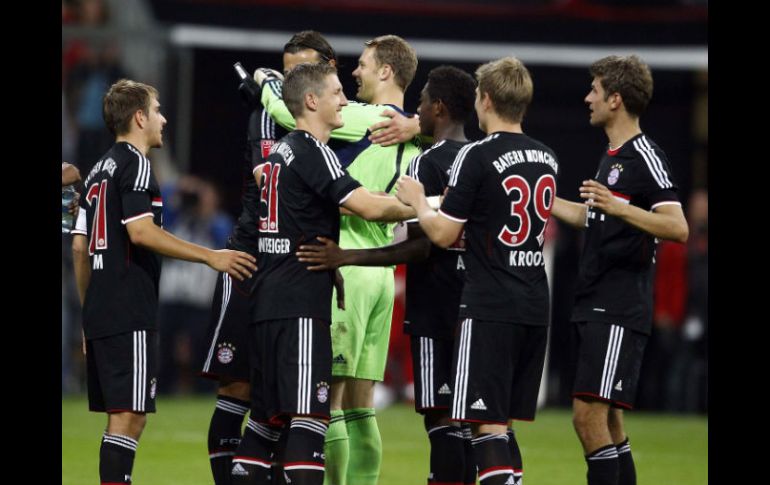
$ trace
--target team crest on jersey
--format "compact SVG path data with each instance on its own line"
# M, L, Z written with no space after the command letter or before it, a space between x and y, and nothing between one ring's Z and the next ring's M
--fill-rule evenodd
M261 147L262 157L266 159L269 155L272 147L275 144L275 140L269 139L262 139L261 142Z
M607 180L609 185L613 185L618 182L619 177L623 170L623 165L615 163L611 167L611 169Z
M317 390L316 394L317 398L320 403L324 403L328 400L329 394L329 385L324 380L316 384Z
M233 360L234 356L234 352L236 348L231 344L226 342L218 345L217 355L217 359L220 363L224 364L228 364Z
M150 382L150 397L151 399L155 399L157 386L157 379L153 377Z

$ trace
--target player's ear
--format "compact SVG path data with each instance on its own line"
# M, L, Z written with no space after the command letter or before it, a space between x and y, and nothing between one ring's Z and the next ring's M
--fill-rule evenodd
M442 100L438 99L431 103L432 113L434 118L440 116L448 115L448 111Z
M380 66L379 71L379 78L381 81L385 81L394 76L394 72L392 66L388 64L384 64Z
M137 125L140 129L143 129L145 125L147 119L143 110L139 110L135 111L134 114L133 118Z
M316 111L318 106L318 99L314 92L307 92L304 97L305 99L305 106L311 111Z

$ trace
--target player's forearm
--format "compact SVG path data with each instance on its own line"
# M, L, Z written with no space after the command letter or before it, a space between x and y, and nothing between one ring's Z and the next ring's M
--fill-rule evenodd
M129 228L129 234L132 242L137 245L150 250L164 256L194 262L208 264L214 252L207 248L181 239L166 231L149 221L149 224L143 224L143 227ZM135 224L139 221L130 224Z
M551 214L559 220L579 229L585 229L586 209L587 211L585 204L568 201L558 197L555 197Z
M390 266L398 264L411 263L422 261L427 258L430 251L430 241L426 238L410 239L393 245L386 246L379 248L348 250L343 250L343 263L339 266Z
M264 83L262 87L261 98L262 105L274 121L287 130L292 130L296 128L296 122L286 106L282 98L277 93L276 89L282 85L281 81L272 80Z
M370 220L381 222L398 222L414 218L416 215L414 208L403 204L393 197L375 196L378 200L378 204L376 216Z
M678 213L671 213L649 212L628 203L622 213L617 216L627 223L657 238L682 243L686 243L689 233L687 223L679 208Z
M90 262L87 246L87 241L86 237L79 235L74 235L72 244L73 266L77 289L81 307L83 306L86 293L90 280L91 273Z
M442 248L446 248L456 241L458 235L449 229L443 220L435 210L431 209L425 197L423 195L415 206L420 226L432 243Z

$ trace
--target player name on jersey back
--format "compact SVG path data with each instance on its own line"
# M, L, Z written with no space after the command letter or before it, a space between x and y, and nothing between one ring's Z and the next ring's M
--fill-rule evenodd
M291 244L289 239L285 238L263 238L265 237L259 239L258 246L258 252L262 253L277 254L288 254L291 250Z

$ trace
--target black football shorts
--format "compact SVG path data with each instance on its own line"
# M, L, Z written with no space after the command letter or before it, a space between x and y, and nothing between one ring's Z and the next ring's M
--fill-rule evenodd
M280 424L295 416L309 416L326 419L330 418L330 391L332 354L330 328L330 322L311 318L292 318L277 320L262 321L251 325L252 378L251 383L252 419L273 424Z
M200 375L207 378L249 382L249 364L248 360L249 330L249 325L251 317L251 306L248 288L251 283L250 279L243 282L239 282L226 273L220 273L214 292L209 326L207 332L206 345L206 353Z
M576 322L572 331L573 358L577 359L575 380L572 396L592 398L607 402L616 407L631 409L633 407L644 351L648 337L641 333L616 325L594 322Z
M86 358L89 407L91 411L112 413L121 412L154 413L157 382L158 343L156 330L140 330L91 340L87 340Z
M449 409L451 405L452 390L455 383L451 380L452 370L452 358L454 341L447 339L437 339L429 337L410 336L412 357L415 398L415 410L421 414L430 409Z
M507 424L509 419L534 421L544 363L547 337L547 327L468 319L460 321L453 356L453 375L454 389L451 418L456 421L496 424Z

